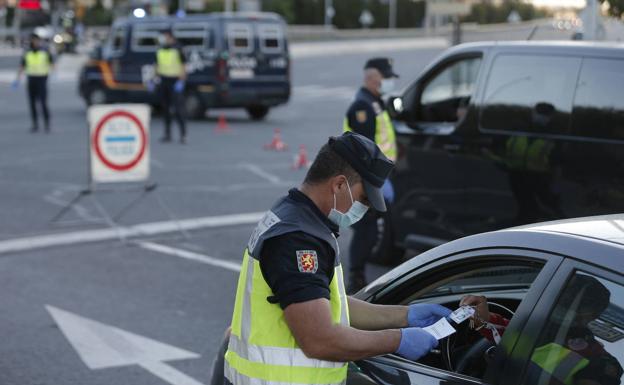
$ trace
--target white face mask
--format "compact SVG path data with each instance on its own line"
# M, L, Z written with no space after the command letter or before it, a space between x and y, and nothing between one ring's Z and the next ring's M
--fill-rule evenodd
M350 188L348 181L347 186L352 204L349 210L345 213L340 212L336 208L336 196L334 193L334 206L331 210L328 217L330 220L341 228L346 228L361 220L368 210L368 207L358 201L354 201Z
M391 92L395 89L395 82L394 78L389 78L385 79L382 79L380 89L380 93L383 94L387 94Z

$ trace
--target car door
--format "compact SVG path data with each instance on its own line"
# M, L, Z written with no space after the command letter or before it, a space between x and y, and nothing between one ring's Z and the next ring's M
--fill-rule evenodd
M467 252L442 258L405 274L373 294L369 301L378 304L400 304L405 305L418 302L437 303L455 309L463 295L479 293L487 296L500 313L511 312L507 316L511 321L498 346L486 346L488 342L475 331L469 330L467 322L456 326L457 332L446 341L441 340L439 348L415 363L392 354L355 362L349 374L348 384L411 384L415 385L436 384L496 384L502 374L500 370L507 359L507 352L511 351L518 339L518 331L525 322L530 312L561 262L561 257L534 251L502 248ZM490 349L481 355L481 346ZM463 373L453 372L457 369Z
M391 208L393 228L396 242L402 244L408 235L415 234L420 235L425 247L437 246L445 241L457 238L464 235L461 224L466 207L463 195L464 177L461 171L461 160L456 154L462 144L461 136L456 135L456 128L462 121L474 92L481 66L482 52L472 52L450 57L437 64L423 77L406 91L402 98L402 103L405 107L400 117L401 121L395 122L399 152L395 171L392 177L395 193L395 201Z
M516 383L524 385L543 385L555 383L597 385L620 384L624 378L624 276L604 268L591 265L568 258L561 266L530 316L530 320L522 332L523 340L517 344L511 354L514 358L505 369L509 379L514 378Z

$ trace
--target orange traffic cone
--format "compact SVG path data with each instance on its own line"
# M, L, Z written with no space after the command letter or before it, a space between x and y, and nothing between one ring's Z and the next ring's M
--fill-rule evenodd
M224 114L223 113L219 115L219 116L217 124L214 130L216 132L221 132L219 133L225 132L229 132L230 130L229 126L227 122Z
M281 130L277 128L274 131L273 140L269 143L264 145L264 149L266 150L283 151L287 150L288 146L281 138Z
M299 154L295 155L292 169L298 169L307 168L311 165L308 159L307 152L305 145L301 144L299 148Z

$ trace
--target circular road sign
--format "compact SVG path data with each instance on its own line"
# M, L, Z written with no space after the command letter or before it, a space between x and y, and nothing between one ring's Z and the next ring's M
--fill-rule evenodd
M92 145L98 158L105 166L116 171L129 171L141 161L145 153L147 144L145 128L136 116L126 111L119 110L110 112L106 115L98 122L92 137Z

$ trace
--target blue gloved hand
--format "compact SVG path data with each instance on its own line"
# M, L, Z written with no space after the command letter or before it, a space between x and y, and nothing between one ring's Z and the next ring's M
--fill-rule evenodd
M448 316L452 311L446 307L436 304L428 304L421 303L410 305L408 309L408 327L426 327L431 325L443 318Z
M390 203L393 203L395 195L393 186L389 179L386 179L382 187L382 193L385 200Z
M146 85L147 91L151 93L154 92L156 86L154 81L152 80L151 80L146 83Z
M405 328L401 329L401 340L400 345L396 352L399 355L410 360L416 361L428 353L434 348L438 346L438 342L436 338L422 329L420 328L410 327L412 328Z
M11 88L12 90L16 90L18 89L20 84L20 80L19 79L15 79L11 84Z
M177 93L182 93L184 90L185 82L182 80L177 80L175 84L174 85L174 91Z

